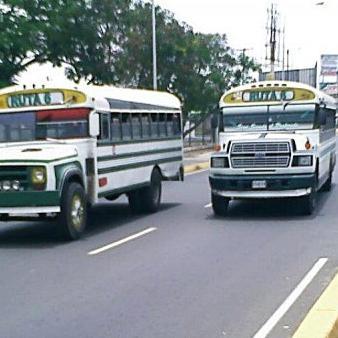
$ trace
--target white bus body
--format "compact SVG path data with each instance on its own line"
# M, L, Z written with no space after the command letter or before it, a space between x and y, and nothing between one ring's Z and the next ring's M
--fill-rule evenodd
M87 86L81 87L51 86L31 89L16 86L0 90L0 214L3 220L13 220L20 216L34 215L59 217L59 230L69 239L76 239L83 233L86 223L86 206L98 204L100 198L114 199L123 194L127 194L131 208L136 212L153 212L158 209L161 198L161 180L183 180L183 145L181 128L181 105L179 100L171 94L144 90L122 89L106 86Z
M212 155L209 181L211 186L213 210L217 214L226 214L230 199L269 198L286 198L297 197L304 212L308 214L312 213L315 207L316 193L320 189L329 190L331 186L332 174L335 166L336 160L335 102L333 98L311 87L298 83L279 81L267 81L242 86L232 89L224 94L220 101L221 116L219 138L220 151Z

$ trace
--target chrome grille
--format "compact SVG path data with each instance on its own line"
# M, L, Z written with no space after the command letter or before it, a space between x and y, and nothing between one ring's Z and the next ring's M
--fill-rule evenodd
M259 152L272 153L288 153L290 152L290 148L289 143L285 142L272 143L262 142L256 143L237 143L233 144L231 152L232 154L253 153Z
M233 168L283 168L288 167L290 161L291 153L290 143L286 142L244 142L242 143L233 143L231 147L230 156L231 164Z
M265 167L263 168L282 167L287 167L289 162L289 156L279 157L274 157L268 156L270 157L266 157L263 159L257 159L253 157L248 158L233 158L232 161L232 166L235 168L258 168Z

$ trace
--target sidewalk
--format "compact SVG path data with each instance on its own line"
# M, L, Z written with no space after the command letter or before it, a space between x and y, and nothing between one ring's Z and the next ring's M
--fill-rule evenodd
M209 147L202 149L190 149L188 150L184 149L184 163L185 173L187 173L203 169L205 169L209 168L210 156L214 151Z

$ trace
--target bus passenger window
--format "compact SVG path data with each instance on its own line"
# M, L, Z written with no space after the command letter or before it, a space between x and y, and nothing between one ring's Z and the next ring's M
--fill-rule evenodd
M108 140L109 138L109 114L102 114L101 112L100 117L100 132L99 139L102 140Z
M133 139L137 140L141 138L141 124L140 115L138 114L132 114L132 131Z
M142 138L144 139L146 139L150 138L150 127L149 114L143 114L141 115L142 131Z
M154 138L158 138L159 134L158 118L158 114L154 113L153 112L150 116L151 132L151 137Z
M174 134L173 118L173 114L167 114L167 124L166 122L167 130L167 135L169 136L173 136Z
M115 113L111 114L111 140L116 141L120 141L122 138L122 131L121 127L120 114L118 113Z
M123 113L122 116L122 136L123 140L131 140L132 137L131 128L130 114L126 113Z
M158 136L163 137L167 136L166 123L166 114L161 113L160 115L159 113L159 129L160 135Z

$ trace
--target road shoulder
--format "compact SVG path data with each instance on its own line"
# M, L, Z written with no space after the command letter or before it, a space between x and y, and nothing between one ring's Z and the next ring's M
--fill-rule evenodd
M338 273L329 285L324 291L305 318L293 336L293 338L338 338Z

